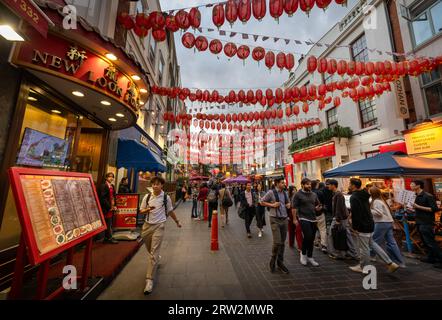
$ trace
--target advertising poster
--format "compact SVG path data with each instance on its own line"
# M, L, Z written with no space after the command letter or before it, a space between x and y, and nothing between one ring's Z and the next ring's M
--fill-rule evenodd
M137 223L138 208L139 198L139 194L117 194L116 199L116 205L118 210L114 218L114 222L113 229L117 230L120 229L136 229Z

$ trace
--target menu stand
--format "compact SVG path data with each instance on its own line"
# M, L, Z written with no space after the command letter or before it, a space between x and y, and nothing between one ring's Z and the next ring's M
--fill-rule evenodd
M8 296L8 300L16 300L21 298L21 292L22 290L26 255L27 250L24 236L22 232L20 239L14 270L14 274L10 292ZM51 300L55 299L65 292L65 288L61 286L53 292L47 295L47 286L50 263L50 259L47 259L40 264L37 279L38 279L37 292L35 299L40 300ZM88 276L88 271L90 267L90 258L92 251L93 238L86 239L86 247L84 253L82 272L81 276L77 276L77 281L80 280L80 290L83 291L86 289ZM67 254L66 265L73 265L74 247L67 250Z

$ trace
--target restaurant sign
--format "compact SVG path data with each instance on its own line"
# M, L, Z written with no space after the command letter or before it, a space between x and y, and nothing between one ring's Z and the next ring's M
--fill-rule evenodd
M335 156L336 154L335 145L334 143L331 143L324 145L305 150L301 152L295 153L294 152L293 157L294 163L298 163L329 157Z
M120 70L114 65L98 55L88 50L68 41L51 34L50 33L45 41L31 41L18 44L13 56L12 62L17 65L51 74L55 76L61 77L91 88L115 99L137 112L140 106L139 89L129 76Z
M404 134L408 152L411 156L412 154L435 153L442 153L442 125L437 126L433 125L419 130L414 130L409 133Z

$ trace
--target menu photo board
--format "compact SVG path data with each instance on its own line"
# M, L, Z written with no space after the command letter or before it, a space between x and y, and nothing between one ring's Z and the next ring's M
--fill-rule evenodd
M106 226L92 177L90 174L13 167L9 169L9 176L25 241L27 246L30 263L34 265L42 262L88 239L105 230Z
M120 229L136 229L137 225L137 220L139 204L139 194L116 194L116 206L118 210L114 217L113 225L113 229L117 230Z

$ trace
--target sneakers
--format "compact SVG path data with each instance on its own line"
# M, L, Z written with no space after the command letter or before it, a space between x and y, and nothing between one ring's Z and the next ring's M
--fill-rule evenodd
M319 266L319 262L318 264L313 258L307 258L307 260L312 266L317 267Z
M281 262L279 263L278 264L278 269L284 273L284 274L288 274L289 272L288 268Z
M388 268L388 272L392 273L396 271L399 267L400 266L395 263L393 261L392 263L388 265L387 270Z
M247 235L248 238L252 238L252 236L249 232Z
M307 256L302 254L301 252L300 257L300 263L305 266L307 265Z
M351 270L355 272L362 273L363 273L363 269L362 269L360 264L358 264L358 265L350 267L348 268Z
M258 237L261 238L263 234L261 230L260 232L259 230Z
M334 254L330 254L328 255L331 259L338 260L342 260L345 259L341 256L338 256Z
M147 279L146 281L146 285L144 289L144 294L146 295L152 292L153 290L153 281L151 279Z

